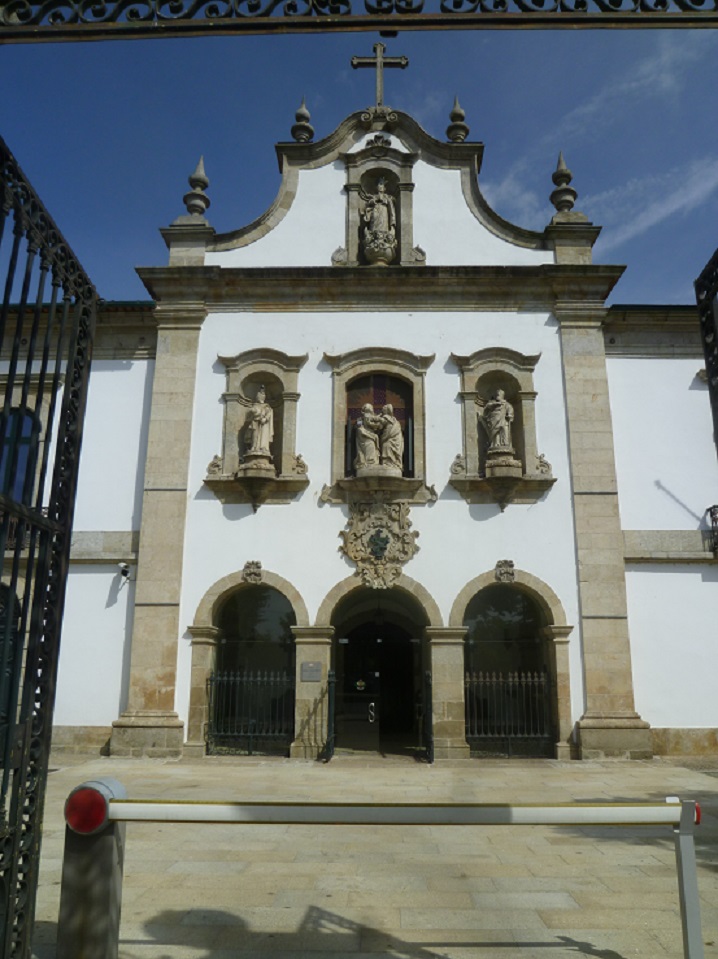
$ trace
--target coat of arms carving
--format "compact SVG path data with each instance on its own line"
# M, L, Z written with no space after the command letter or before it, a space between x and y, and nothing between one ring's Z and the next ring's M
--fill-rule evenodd
M343 543L340 549L357 567L357 571L366 587L377 589L387 589L392 587L401 574L403 565L411 559L419 549L416 540L419 534L411 529L412 524L409 518L409 504L405 502L387 502L381 499L370 502L350 502L347 528L341 532Z

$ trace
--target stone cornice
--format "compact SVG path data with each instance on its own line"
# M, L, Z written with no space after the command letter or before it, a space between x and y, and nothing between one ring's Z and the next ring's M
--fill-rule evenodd
M318 267L246 268L192 267L177 269L168 267L142 268L137 271L149 292L158 302L158 309L167 315L198 314L203 310L329 312L369 309L385 311L417 310L464 311L487 310L507 311L554 310L558 305L567 321L603 317L604 302L623 272L621 266L544 264L535 266L423 267L420 271L410 267Z
M609 308L604 324L606 354L629 356L675 357L679 356L694 357L701 366L704 361L698 314L695 304L685 305L614 305Z

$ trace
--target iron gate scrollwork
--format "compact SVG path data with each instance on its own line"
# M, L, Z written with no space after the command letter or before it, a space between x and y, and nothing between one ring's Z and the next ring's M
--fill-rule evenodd
M99 4L83 0L0 0L0 42L120 39L184 35L331 32L344 31L465 29L555 29L717 27L718 23L718 0L105 0Z
M716 251L695 282L695 290L699 314L701 338L705 357L708 388L713 420L714 440L718 449L718 249Z
M0 137L2 177L0 243L3 295L0 322L1 387L4 396L0 420L0 547L3 559L0 593L0 958L28 959L30 950L59 648L82 432L97 304L97 292L9 150Z

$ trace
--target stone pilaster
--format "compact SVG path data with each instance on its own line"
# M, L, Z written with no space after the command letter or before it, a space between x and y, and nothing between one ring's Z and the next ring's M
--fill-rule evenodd
M557 737L555 749L557 760L567 760L572 758L571 742L572 728L570 685L570 673L568 649L569 638L574 626L564 626L550 625L543 628L542 635L547 642L550 670L554 687L554 726Z
M295 639L296 657L295 737L290 749L290 757L316 759L322 751L327 740L328 720L327 682L331 661L332 640L334 633L334 627L295 627L291 629ZM313 667L317 667L319 679L315 678L317 672ZM302 678L304 665L305 678Z
M425 629L429 645L432 682L432 698L434 753L435 759L469 759L470 751L466 740L465 726L464 642L467 628L432 628Z
M146 462L131 653L128 707L113 725L110 748L113 755L178 757L182 754L183 726L175 711L176 669L189 458L199 332L206 312L203 308L174 310L159 303L156 312L158 325L157 346Z
M555 312L560 323L575 519L581 615L585 695L585 711L579 723L581 758L612 756L643 758L652 755L650 727L635 712L627 615L623 543L618 504L612 428L602 328L604 309L599 305L563 304Z
M208 681L216 666L216 648L221 631L215 626L190 626L189 631L192 637L191 679L189 711L187 729L187 740L184 747L184 755L203 756L206 751L206 733L209 711Z

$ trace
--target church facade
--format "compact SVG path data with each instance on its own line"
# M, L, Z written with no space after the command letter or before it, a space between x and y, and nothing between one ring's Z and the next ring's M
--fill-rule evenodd
M208 222L208 181L200 162L184 199L188 211L163 231L169 264L138 270L153 303L107 304L101 314L89 396L56 707L54 746L151 757L259 750L317 759L329 749L408 753L431 746L436 760L511 754L579 758L711 751L718 742L711 625L718 596L718 566L706 510L714 502L718 476L695 308L605 305L625 268L593 262L592 249L600 231L577 207L571 174L561 158L547 189L547 227L540 233L509 224L492 210L479 189L483 145L473 140L457 102L443 142L431 137L410 116L383 105L378 87L375 106L351 115L331 134L317 141L305 107L297 113L291 141L277 145L282 183L272 208L250 225L219 235Z

